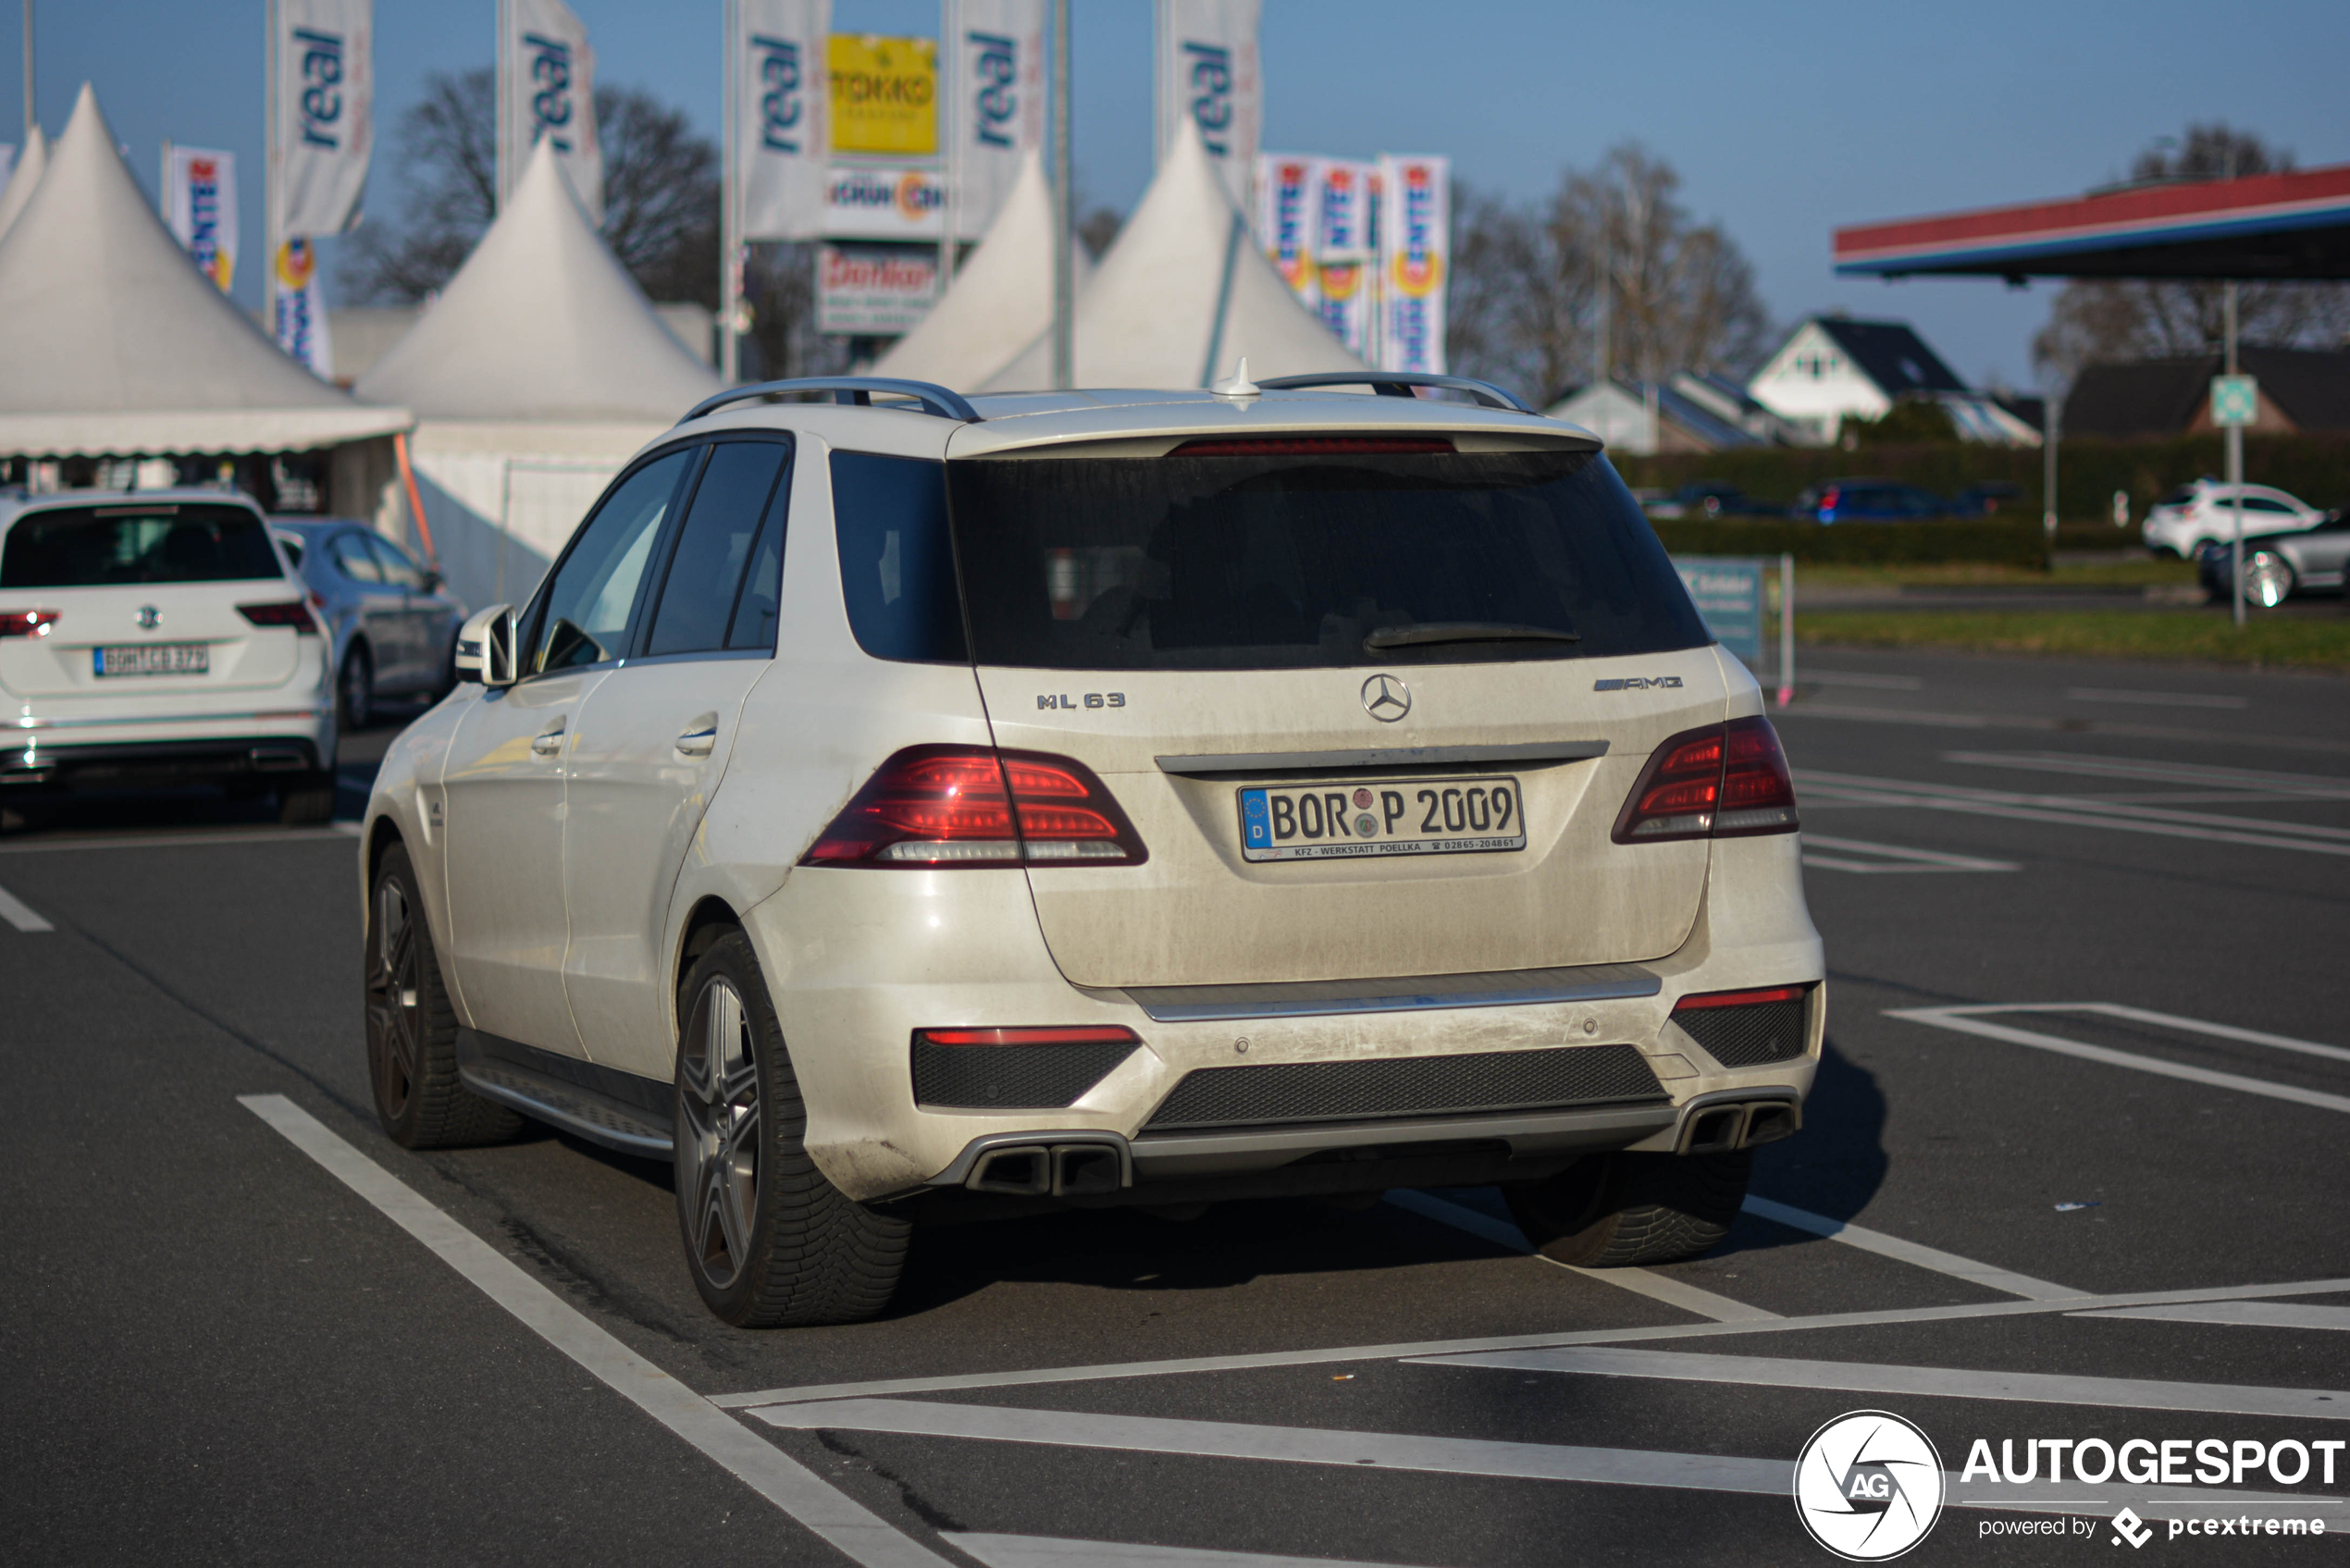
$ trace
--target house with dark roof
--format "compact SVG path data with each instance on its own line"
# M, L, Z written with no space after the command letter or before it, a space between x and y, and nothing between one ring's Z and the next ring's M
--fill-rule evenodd
M1900 401L1924 398L1941 403L1960 438L1998 444L2036 445L2037 432L1999 404L1968 388L1908 323L1826 315L1807 316L1748 382L1747 390L1754 400L1803 431L1812 442L1835 443L1847 418L1878 419Z
M2168 437L2210 431L2208 382L2222 371L2222 356L2215 354L2091 365L2081 370L2063 405L2061 433L2064 438L2093 437L2120 440ZM2246 346L2239 350L2239 371L2256 378L2259 394L2255 422L2248 428L2257 433L2350 432L2350 350L2314 351Z

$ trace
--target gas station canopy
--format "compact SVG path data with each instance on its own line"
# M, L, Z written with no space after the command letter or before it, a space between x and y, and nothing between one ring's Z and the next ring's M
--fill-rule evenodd
M2019 280L2028 277L2292 280L2350 279L2350 164L2223 179L2145 184L2062 200L1841 228L1833 231L1836 269L1846 276L1987 275Z

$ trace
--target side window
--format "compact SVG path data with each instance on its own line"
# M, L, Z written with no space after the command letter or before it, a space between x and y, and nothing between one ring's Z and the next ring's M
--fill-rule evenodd
M422 571L398 545L378 536L366 536L367 542L380 564L384 582L412 591L421 591L423 579Z
M787 464L790 449L777 441L736 441L715 443L686 513L661 591L646 651L649 655L715 650L728 647L728 628L744 579L744 571Z
M687 463L701 449L688 448L662 454L628 475L583 525L548 586L525 673L531 674L600 662L625 654L632 618L654 545Z
M775 650L779 614L780 578L790 480L788 470L771 504L755 546L749 570L736 605L726 645L731 649L763 651L772 654Z
M356 532L343 532L334 537L329 547L329 553L335 564L343 575L356 581L372 584L382 583L383 577L380 568L368 549L365 537Z
M950 540L947 533L943 463L835 451L830 464L844 600L854 634L862 649L874 657L910 661L965 661L968 657Z

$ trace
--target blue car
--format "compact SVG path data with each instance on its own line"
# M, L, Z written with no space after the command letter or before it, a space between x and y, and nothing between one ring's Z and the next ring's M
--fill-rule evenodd
M1948 515L1951 508L1942 498L1922 488L1881 479L1837 479L1803 491L1788 512L1792 518L1821 523L1915 521Z
M445 589L439 573L421 565L401 547L354 520L279 517L270 519L273 531L310 592L312 605L331 640L339 715L346 731L365 727L380 696L414 696L435 699L454 685L451 660L456 632L469 611Z

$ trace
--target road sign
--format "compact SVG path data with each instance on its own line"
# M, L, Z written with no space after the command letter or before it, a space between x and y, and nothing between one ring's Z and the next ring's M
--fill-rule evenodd
M2216 376L2210 381L2210 412L2213 425L2223 427L2251 426L2256 422L2258 399L2257 378L2250 376Z
M1762 661L1764 611L1763 560L1744 558L1676 557L1673 562L1710 632L1730 651L1755 669Z

